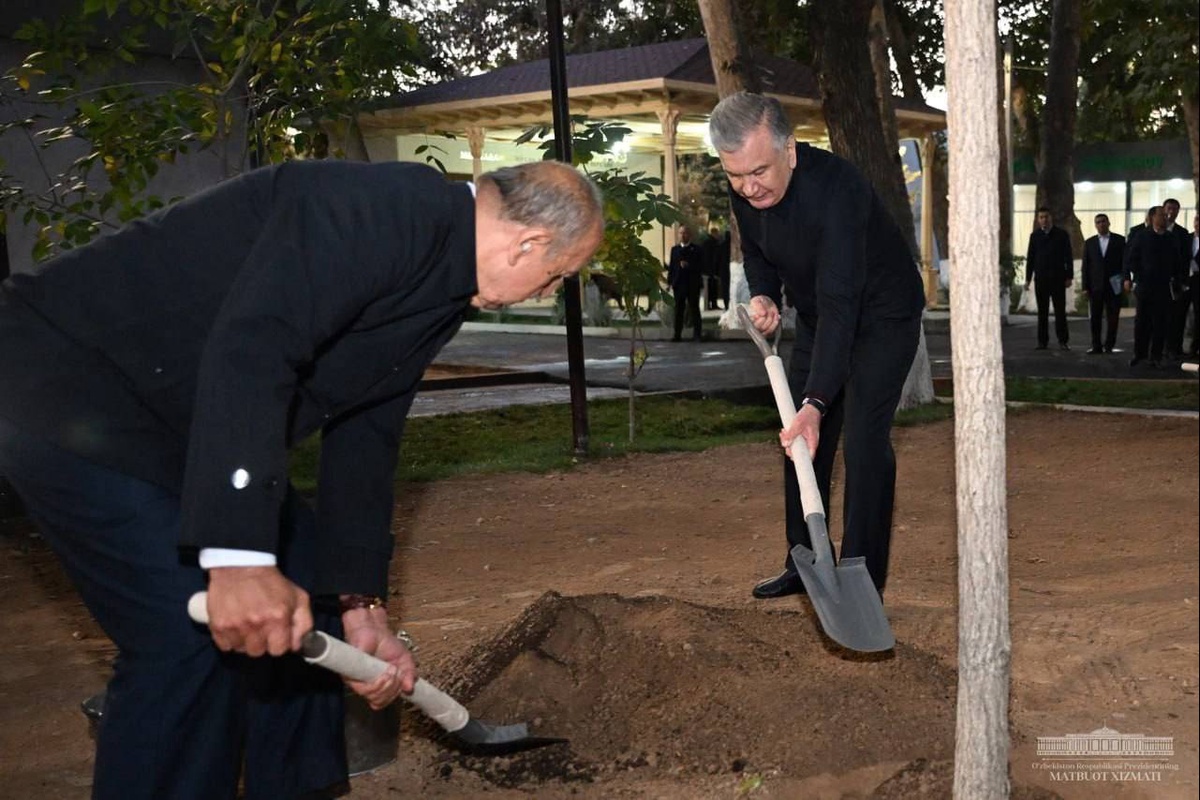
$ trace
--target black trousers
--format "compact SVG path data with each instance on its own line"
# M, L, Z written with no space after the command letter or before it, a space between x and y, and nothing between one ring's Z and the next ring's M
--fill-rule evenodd
M1120 313L1120 297L1113 292L1110 287L1106 287L1101 291L1093 291L1089 293L1089 317L1092 347L1096 349L1103 349L1111 350L1115 347ZM1101 337L1102 323L1106 323L1106 329L1103 343Z
M694 279L680 279L673 288L674 306L674 339L680 339L683 330L686 312L692 323L694 338L700 339L702 331L702 320L700 308L700 278L698 274Z
M845 477L841 558L863 556L876 587L882 590L887 581L896 470L895 458L890 438L893 418L919 342L921 317L862 323L853 346L850 375L841 394L831 403L821 425L820 441L813 466L826 514L830 516L830 483L840 437L844 439ZM788 551L797 544L811 546L793 463L784 456L786 527ZM802 399L813 352L813 330L799 323L789 366L788 384L797 403ZM795 570L785 553L785 569Z
M205 575L193 558L182 557L176 544L180 519L179 497L164 489L84 460L25 433L0 418L0 469L17 489L29 513L59 557L86 606L119 649L98 734L92 800L234 800L241 774L244 800L272 800L335 796L348 779L344 735L344 688L337 676L305 663L298 655L254 658L219 652L205 628L191 622L185 610L188 597L206 587ZM289 493L280 534L280 568L298 584L310 588L315 564L312 511L294 491ZM336 614L315 614L318 627L340 636L341 624Z
M1049 341L1048 319L1051 302L1054 308L1056 337L1060 344L1067 344L1069 340L1069 331L1067 319L1065 279L1055 280L1035 278L1034 285L1037 308L1037 341L1040 346L1047 346Z
M1170 332L1166 347L1168 351L1174 354L1182 354L1184 350L1183 345L1186 332L1188 315L1190 310L1193 318L1193 339L1189 352L1195 354L1197 350L1197 339L1195 322L1200 302L1197 298L1197 292L1200 288L1200 274L1195 274L1190 276L1184 285L1188 288L1172 301L1171 309Z
M1137 310L1135 319L1134 354L1136 358L1150 358L1156 361L1162 358L1169 327L1172 301L1167 286L1140 289L1136 292L1137 302Z
M1189 276L1188 283L1191 302L1193 335L1188 352L1193 356L1200 355L1200 273L1194 273ZM1184 323L1186 328L1186 313Z

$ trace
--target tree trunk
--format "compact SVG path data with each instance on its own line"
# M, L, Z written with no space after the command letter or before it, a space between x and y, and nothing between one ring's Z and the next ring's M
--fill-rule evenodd
M902 95L906 99L923 101L924 97L917 76L913 61L911 46L906 35L903 23L904 10L896 0L883 0L883 12L885 16L888 40L901 82Z
M735 9L731 0L698 0L697 4L700 10L720 99L742 90L754 92L760 91L760 82L751 57L739 27Z
M1049 207L1055 224L1065 229L1071 238L1073 252L1082 257L1083 239L1079 220L1074 213L1073 155L1077 114L1078 72L1082 22L1081 0L1054 0L1046 86L1046 97L1038 162L1037 205Z
M739 91L759 92L761 88L757 73L740 28L735 8L731 0L697 0L708 44L710 59L718 90L718 96L722 99ZM730 261L741 261L740 232L732 209L728 209L730 244Z
M1009 111L1005 101L1005 88L1007 81L1004 52L998 46L996 68L999 147L998 179L999 219L998 225L999 239L999 261L1001 265L1011 265L1013 257L1013 190L1009 160L1008 119L1006 115ZM995 11L995 0L993 0L993 14ZM1007 287L1001 287L1002 292Z
M899 139L893 101L891 75L883 0L874 0L870 5L867 30L868 36L870 62L874 79L875 97L886 150L895 166L883 174L890 185L888 192L881 191L894 219L901 227L911 251L916 255L921 251L917 242L913 213L904 177L903 164L899 151Z
M954 798L976 800L1008 798L1008 704L1011 644L1007 608L1007 537L1004 388L999 316L996 312L996 266L998 259L998 173L999 147L995 67L996 29L994 4L970 0L946 0L945 17L950 173L951 298L953 366L955 393L956 477L959 569L959 671L954 788Z
M1200 98L1195 91L1184 93L1182 101L1186 126L1187 128L1193 168L1193 183L1197 208L1200 208L1200 120L1197 115L1200 111Z
M874 187L911 245L915 245L912 214L904 187L897 145L886 138L869 45L869 20L875 0L813 0L810 5L810 30L824 114L833 152L850 161L863 173Z
M824 113L833 151L856 165L876 190L903 233L914 257L918 254L912 210L905 185L896 134L886 49L883 42L882 15L877 12L878 0L813 0L810 6L810 29ZM900 401L900 408L908 408L933 399L931 371L923 335ZM871 39L872 29L878 32L878 56L872 58ZM871 24L873 10L877 24Z

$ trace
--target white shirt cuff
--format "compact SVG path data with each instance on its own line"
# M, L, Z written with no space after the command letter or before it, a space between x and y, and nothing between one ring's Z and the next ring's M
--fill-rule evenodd
M199 553L199 566L204 569L231 567L276 566L277 562L275 554L258 551L222 548L202 548Z

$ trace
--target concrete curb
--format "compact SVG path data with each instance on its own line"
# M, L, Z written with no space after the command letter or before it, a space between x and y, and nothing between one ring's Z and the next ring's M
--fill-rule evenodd
M1006 408L1039 408L1064 411L1088 413L1109 414L1119 414L1135 416L1189 419L1200 419L1200 411L1188 411L1172 409L1145 409L1114 407L1102 407L1052 403L1043 403L1019 401L1005 401ZM940 403L953 404L953 397L935 396L934 401Z

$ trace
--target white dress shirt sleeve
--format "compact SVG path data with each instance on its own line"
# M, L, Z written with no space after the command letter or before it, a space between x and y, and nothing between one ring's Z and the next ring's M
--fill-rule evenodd
M275 554L259 551L224 548L202 548L199 553L199 564L201 568L207 569L226 567L277 566L277 560Z

